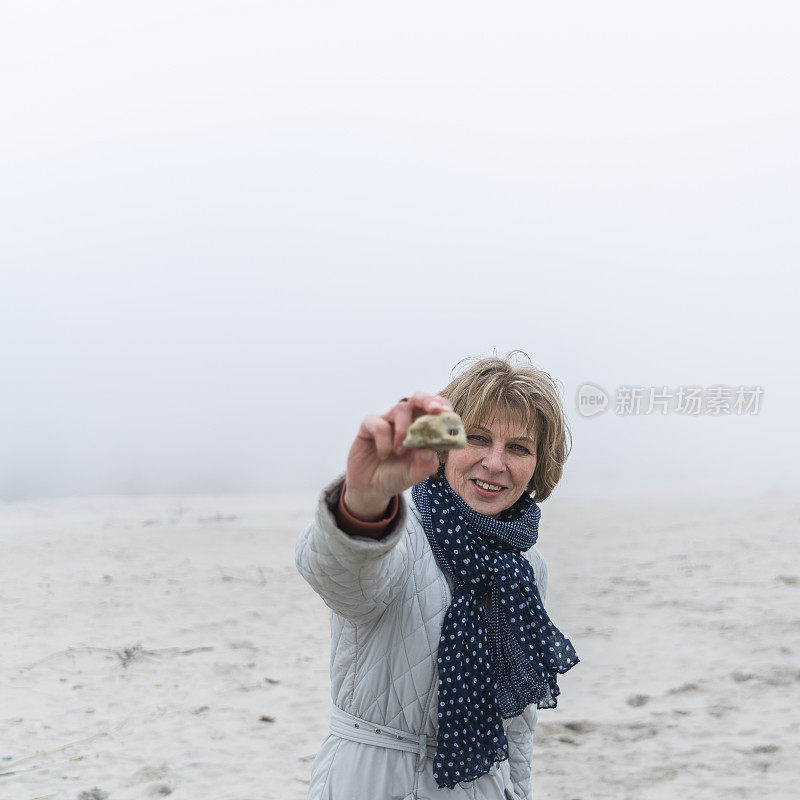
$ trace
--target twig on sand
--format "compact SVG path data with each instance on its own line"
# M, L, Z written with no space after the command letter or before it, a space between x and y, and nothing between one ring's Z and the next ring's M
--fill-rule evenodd
M48 750L39 752L31 756L25 757L9 763L0 769L0 778L13 768L36 759L42 758L75 746L88 743L97 739L109 736L121 729L128 721L131 717L127 717L115 727L107 730L102 731L80 740L73 741Z
M0 771L0 781L25 773L35 771L42 768L42 765L38 764L33 765L23 769L13 770L8 772L4 771Z
M113 651L119 660L122 667L127 668L132 662L154 657L158 653L144 649L139 643L131 647L125 648L121 651Z
M213 646L202 646L182 650L176 647L160 648L151 650L143 648L141 644L131 646L120 650L111 648L87 646L70 647L47 656L32 663L19 668L19 671L27 671L37 666L60 656L73 655L82 652L97 652L116 656L124 668L134 661L165 655L188 655L198 652L214 650Z
M70 647L44 657L24 666L17 668L21 671L27 671L37 666L60 656L69 655L73 655L79 652L102 652L112 654L118 652L110 648L93 647L85 646Z
M203 646L181 650L175 647L164 648L160 648L153 650L146 650L139 643L130 648L126 648L121 652L116 650L115 652L121 662L123 667L127 667L131 662L145 658L159 657L163 655L189 655L198 652L210 651L214 649L213 646Z
M115 651L123 667L127 667L131 662L145 658L159 657L163 655L189 655L197 652L210 651L214 649L213 646L204 646L186 649L182 650L176 647L162 648L151 650L144 649L139 643L130 648L126 648L122 651Z
M200 646L198 647L181 650L177 648L163 648L150 652L153 652L159 655L161 654L188 655L198 652L214 651L214 646Z

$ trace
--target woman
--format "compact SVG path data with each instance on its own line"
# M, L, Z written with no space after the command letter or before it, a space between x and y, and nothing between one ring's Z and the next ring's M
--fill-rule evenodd
M418 392L380 416L365 416L349 454L346 473L323 491L315 521L306 528L296 546L296 563L300 572L331 609L331 727L312 768L309 800L426 800L436 798L523 800L531 798L530 775L536 708L555 707L559 692L555 677L579 661L574 649L550 621L544 608L547 568L536 548L539 506L559 481L568 450L568 432L557 391L550 376L532 367L515 367L508 359L490 358L477 361L436 396ZM439 456L431 450L406 450L402 444L411 422L420 415L455 410L464 422L468 446Z

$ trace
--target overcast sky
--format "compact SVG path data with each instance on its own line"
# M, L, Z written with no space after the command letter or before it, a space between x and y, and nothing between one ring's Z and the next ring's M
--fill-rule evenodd
M557 497L726 495L743 498L798 488L798 290L800 151L798 12L793 2L527 3L228 2L6 2L0 31L0 67L6 79L0 111L0 377L0 499L101 493L313 490L340 472L360 419L419 389L437 392L463 357L521 349L560 383L575 442ZM585 419L577 412L576 391L584 381L602 386L613 398L618 386L762 386L758 415L603 414Z

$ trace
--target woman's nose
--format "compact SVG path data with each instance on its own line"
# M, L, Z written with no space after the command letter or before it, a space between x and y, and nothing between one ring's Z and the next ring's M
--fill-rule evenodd
M495 472L500 472L505 469L504 452L502 447L490 447L486 452L484 456L483 463L488 470Z

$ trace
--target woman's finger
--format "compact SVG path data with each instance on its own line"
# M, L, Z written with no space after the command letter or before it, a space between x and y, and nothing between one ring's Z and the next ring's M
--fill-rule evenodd
M375 415L369 415L362 421L362 426L374 441L377 455L380 460L384 460L392 454L393 446L392 436L393 432L393 427L391 423L382 417Z
M411 485L418 483L436 472L439 467L439 461L435 451L427 449L419 449L414 451L409 470Z
M452 404L446 399L438 395L433 395L423 392L416 392L409 400L410 405L424 414L431 414L438 413L442 411L453 411Z
M400 454L406 451L402 445L413 418L412 407L408 401L404 401L397 404L390 413L394 427L393 449Z

